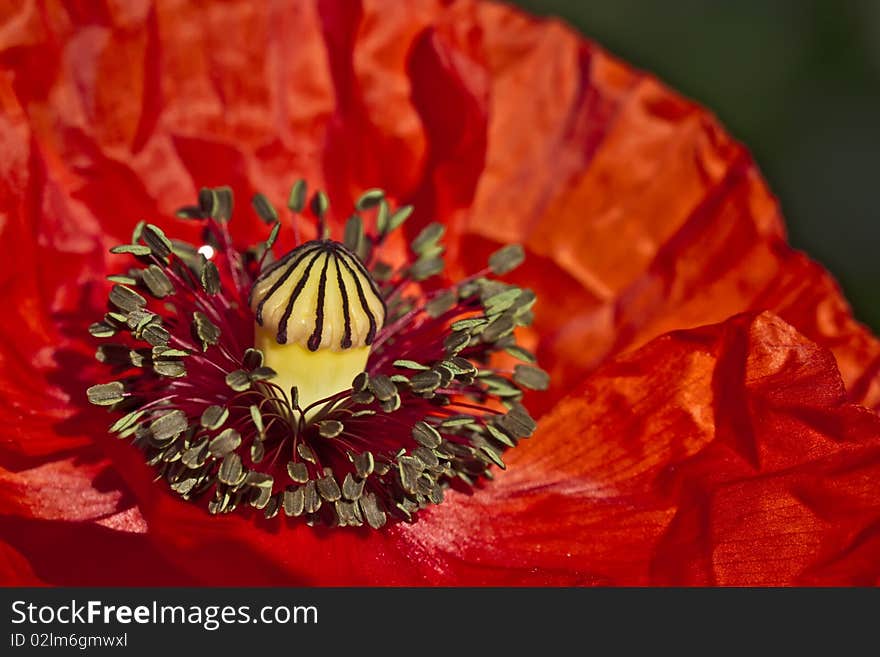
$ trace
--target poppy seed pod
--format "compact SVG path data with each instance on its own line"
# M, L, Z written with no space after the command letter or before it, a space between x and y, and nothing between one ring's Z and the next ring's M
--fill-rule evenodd
M349 387L356 376L366 368L371 344L384 323L385 307L376 285L357 257L338 242L323 240L301 245L262 272L253 285L250 295L250 303L256 322L254 345L264 353L267 365L277 371L276 383L286 391L296 386L300 404L306 407Z

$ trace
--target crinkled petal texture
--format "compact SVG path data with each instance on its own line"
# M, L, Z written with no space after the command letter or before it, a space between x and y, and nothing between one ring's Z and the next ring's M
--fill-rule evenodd
M880 343L853 319L835 283L822 268L787 247L779 209L747 153L703 110L552 21L538 21L496 3L326 1L286 3L25 3L0 15L0 287L7 305L0 340L0 581L11 584L784 584L875 583L880 572ZM217 518L166 493L133 447L107 437L108 415L85 404L85 387L106 377L96 365L86 326L103 312L106 273L124 265L105 249L126 240L136 220L147 219L188 240L197 237L195 227L168 218L202 186L230 184L240 199L232 234L244 243L264 237L245 200L258 189L280 204L297 176L325 189L341 209L366 187L384 187L395 200L417 205L410 232L436 218L448 224L449 262L456 273L470 272L500 243L522 242L529 260L511 279L540 293L531 343L554 378L551 390L526 401L540 418L538 433L511 453L508 470L470 495L455 493L414 523L376 531L322 530L241 516Z

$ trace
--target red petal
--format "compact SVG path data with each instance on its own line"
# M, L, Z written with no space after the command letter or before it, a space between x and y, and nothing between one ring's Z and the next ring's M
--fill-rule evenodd
M0 469L0 583L20 585L39 582L73 585L135 585L186 584L195 581L192 577L176 569L158 553L148 532L148 527L119 476L95 448L73 450L53 461L41 461L39 465L23 465L13 470Z
M0 584L7 586L39 586L45 584L34 573L28 561L24 556L8 545L0 540Z
M708 112L664 87L652 77L636 72L557 22L539 22L500 5L482 5L476 23L481 30L489 83L485 163L470 210L460 224L465 259L479 262L499 244L520 241L530 250L526 266L512 278L519 284L535 288L540 298L535 328L542 338L539 355L553 373L553 392L534 403L548 405L606 358L638 346L667 331L717 322L741 311L773 310L809 337L834 351L853 400L880 405L880 343L855 320L834 281L818 266L786 247L779 208L747 152L729 137Z
M161 555L148 534L132 532L132 527L142 525L142 520L135 510L99 521L79 522L0 517L0 537L15 547L26 560L27 568L20 563L14 565L11 572L5 574L0 563L0 583L7 585L16 584L16 577L24 578L30 572L47 584L71 586L184 586L197 584L200 579L178 569Z
M874 584L880 579L880 421L874 413L845 401L843 385L830 353L806 339L779 319L767 314L755 318L739 317L720 325L665 335L632 354L606 364L541 421L538 433L512 452L509 469L490 486L469 498L459 494L431 512L430 517L400 532L431 559L425 567L452 581L472 583L756 584L829 583Z

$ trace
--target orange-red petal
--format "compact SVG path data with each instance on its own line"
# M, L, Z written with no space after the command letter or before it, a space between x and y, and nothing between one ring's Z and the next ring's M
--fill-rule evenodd
M709 112L665 87L652 76L635 71L556 21L537 21L503 5L481 4L475 24L481 31L489 82L485 162L471 206L458 218L463 258L478 261L500 244L521 240L529 251L529 263L514 279L536 289L541 299L535 327L542 339L539 353L552 370L554 387L547 405L603 360L636 347L669 330L717 322L739 312L771 310L835 353L852 399L876 407L880 401L880 341L854 320L841 292L827 272L787 246L779 208L749 154L725 132Z
M605 364L542 420L538 432L511 454L510 470L472 498L457 494L422 522L400 532L430 558L430 568L459 580L482 583L711 584L715 585L876 584L880 575L880 420L873 412L848 402L833 356L773 315L740 316L722 324L663 335L637 351Z

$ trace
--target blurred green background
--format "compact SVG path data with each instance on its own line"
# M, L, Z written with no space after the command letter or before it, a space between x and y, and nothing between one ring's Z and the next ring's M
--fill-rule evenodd
M878 158L880 154L880 0L814 0L715 2L707 0L603 0L520 0L515 3L535 14L557 16L638 68L650 71L677 90L712 110L737 139L747 145L782 205L792 244L821 262L838 278L859 319L880 332L880 259L877 252L880 234Z

